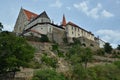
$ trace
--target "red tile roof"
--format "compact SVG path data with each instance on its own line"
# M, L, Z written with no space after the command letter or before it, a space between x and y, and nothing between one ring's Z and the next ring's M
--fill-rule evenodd
M80 29L80 27L72 22L70 22L66 23L75 27L79 27Z
M32 18L34 18L38 16L38 14L36 14L30 11L23 9L23 10L27 17L28 21Z

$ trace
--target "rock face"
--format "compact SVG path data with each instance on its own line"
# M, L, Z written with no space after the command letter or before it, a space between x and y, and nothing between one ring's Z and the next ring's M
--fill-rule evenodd
M53 43L45 43L37 42L29 41L28 43L34 47L36 48L36 52L34 58L35 61L40 63L41 65L41 56L45 54L46 52L48 56L52 58L56 58L57 60L57 66L56 71L59 72L65 72L69 70L69 64L63 59L65 58L59 57L58 56L56 53L57 52L52 51L52 47ZM15 80L29 80L33 77L34 71L39 70L39 69L34 69L30 68L21 68L21 71L16 73L15 78ZM42 66L40 69L44 69L45 69L49 66ZM53 67L48 67L51 68Z
M34 69L28 68L21 68L21 71L16 73L15 78L16 76L16 80L31 80L32 76L33 78Z

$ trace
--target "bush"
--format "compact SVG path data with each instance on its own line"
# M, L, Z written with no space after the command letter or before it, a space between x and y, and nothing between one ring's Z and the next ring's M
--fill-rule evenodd
M102 49L98 49L96 52L96 54L101 56L105 55L105 53L104 49L100 48Z
M62 74L58 73L54 70L47 69L45 70L40 70L35 72L32 80L66 80L64 76Z
M42 63L46 63L45 64L54 68L58 67L57 66L57 62L58 62L56 58L52 58L47 56L48 55L44 55L44 57L43 55L41 59Z
M60 46L58 44L54 44L53 46L52 44L52 50L54 51L58 50L58 46Z
M62 51L58 50L57 49L57 53L59 57L64 57L64 53Z
M91 80L119 80L120 79L119 74L120 76L120 70L116 65L112 64L105 64L107 65L99 66L101 65L93 67L88 69L88 75L89 75L88 79Z
M115 61L114 63L120 70L120 61Z

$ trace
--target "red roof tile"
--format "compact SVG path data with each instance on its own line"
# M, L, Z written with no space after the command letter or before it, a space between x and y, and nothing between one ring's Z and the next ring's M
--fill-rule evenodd
M79 27L80 29L80 27L72 22L70 22L66 23L75 27Z
M29 19L34 18L38 16L38 14L36 14L30 11L23 9L25 14L26 14L28 20L31 20Z

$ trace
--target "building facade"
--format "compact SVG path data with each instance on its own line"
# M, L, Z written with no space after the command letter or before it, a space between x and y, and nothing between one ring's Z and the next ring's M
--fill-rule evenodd
M65 38L65 36L68 40L68 42L73 42L73 38L79 38L82 43L85 42L88 47L88 43L89 45L93 45L94 42L94 46L99 46L98 39L95 39L95 35L90 32L73 23L74 22L69 22L67 23L64 15L63 14L63 19L61 24L59 25L54 24L49 17L45 11L43 12L39 15L27 10L21 8L20 12L17 19L14 29L14 32L17 34L22 34L26 36L30 36L32 32L33 35L34 33L34 36L40 37L41 35L42 34L47 35L50 40L53 41L54 41L60 44L63 43L63 38ZM84 41L83 40L84 38Z

